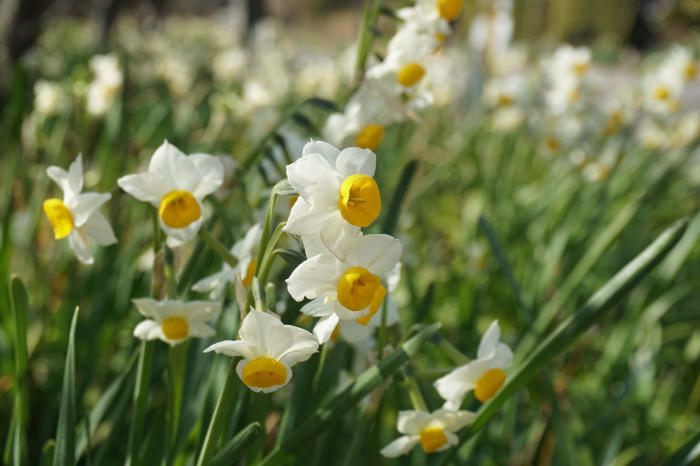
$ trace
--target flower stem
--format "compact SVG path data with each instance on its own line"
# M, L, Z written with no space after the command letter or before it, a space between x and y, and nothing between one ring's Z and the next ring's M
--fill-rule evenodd
M429 412L427 404L424 398L420 387L413 373L413 368L407 367L405 371L406 382L409 393L410 398L414 409L418 411Z
M230 265L234 268L238 263L238 259L230 253L228 249L208 232L203 229L198 232L200 237L208 247Z

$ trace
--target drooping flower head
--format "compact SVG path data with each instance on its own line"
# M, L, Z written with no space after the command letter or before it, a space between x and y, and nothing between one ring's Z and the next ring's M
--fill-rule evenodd
M79 154L76 159L70 166L68 172L57 166L51 166L47 168L47 175L56 182L63 191L63 199L51 198L44 201L43 208L54 230L54 238L59 239L68 238L70 246L79 261L85 264L93 264L93 258L90 252L87 237L91 238L101 245L106 246L118 242L107 219L97 210L112 197L110 193L81 192L83 187L83 175L82 158Z
M260 224L256 224L248 230L244 238L236 242L231 249L231 252L239 261L236 267L231 267L228 263L224 262L221 271L210 276L204 278L196 283L192 287L193 290L202 292L211 291L210 299L219 299L224 291L226 284L234 281L236 273L240 276L244 286L249 287L256 272L257 260L262 233L262 229Z
M512 361L512 351L505 343L499 342L500 332L498 321L494 321L483 335L479 345L476 359L463 366L457 368L445 376L437 380L434 385L441 397L448 402L444 405L450 409L458 409L467 393L473 389L476 398L483 403L489 400L504 384L506 377L505 369L509 367Z
M217 303L205 301L192 301L170 300L158 301L148 298L132 299L139 312L147 318L136 326L133 333L135 337L144 340L159 339L171 345L175 345L191 337L202 338L213 336L216 332L206 323L216 318L220 311L221 305Z
M318 350L318 342L314 336L306 330L290 325L284 325L276 315L251 308L240 328L238 340L226 340L207 347L204 352L214 351L232 357L242 356L242 360L238 362L236 370L241 380L253 391L266 393L274 391L286 385L293 377L292 366L307 360Z
M334 228L334 224L329 222L323 229L318 239L310 237L305 238L304 244L308 259L298 266L287 279L288 291L295 300L300 301L306 298L313 300L302 308L302 312L320 318L314 329L314 333L322 343L327 341L340 320L354 320L365 326L379 309L385 298L387 291L383 285L381 276L392 270L400 260L402 249L400 242L391 236L382 234L364 235L360 232Z
M118 183L123 190L142 201L148 202L158 209L159 223L168 235L181 241L187 241L196 235L203 222L201 201L207 195L216 191L223 182L224 170L220 161L211 155L203 154L194 154L187 156L174 146L165 141L154 153L146 173L129 175L119 178Z
M469 411L456 411L441 409L431 413L410 410L398 412L397 430L404 435L398 438L383 448L380 452L383 456L392 458L407 454L419 443L426 453L432 453L444 450L459 443L459 439L455 433L471 423L477 414Z
M376 155L368 149L348 148L341 151L326 142L312 141L305 145L300 159L286 167L287 179L299 195L290 213L285 230L290 233L302 235L318 235L323 225L328 221L346 228L368 227L379 215L381 208L381 199L378 185L373 178L376 164Z

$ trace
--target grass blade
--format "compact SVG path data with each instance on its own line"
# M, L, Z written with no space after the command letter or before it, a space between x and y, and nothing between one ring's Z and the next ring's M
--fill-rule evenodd
M393 195L391 202L388 207L387 212L382 225L382 232L386 234L393 235L397 226L401 205L406 194L411 181L414 176L418 166L418 160L411 160L405 166L400 176L399 181Z
M688 225L688 219L682 219L664 231L655 241L630 262L591 297L585 305L556 328L530 355L512 374L501 389L489 402L482 406L475 421L459 435L462 442L480 431L501 406L514 394L531 380L537 372L556 356L560 354L584 332L594 324L623 297L633 289L670 251L682 237ZM444 464L453 456L456 448L449 453L436 458L437 464Z
M76 401L75 386L75 331L80 308L76 307L72 319L69 335L68 347L66 355L61 399L55 449L53 457L53 466L71 466L75 464Z
M27 418L28 400L27 383L25 377L28 357L27 346L27 326L28 298L26 290L21 280L17 277L13 277L11 284L11 291L10 296L12 312L14 318L15 378L15 397L14 402L15 418L12 460L13 464L18 465L22 464L22 459L25 453L25 426Z
M227 442L211 461L211 466L224 466L235 463L236 459L240 459L240 450L248 445L256 439L262 432L261 424L257 422L253 422L240 431L237 435Z

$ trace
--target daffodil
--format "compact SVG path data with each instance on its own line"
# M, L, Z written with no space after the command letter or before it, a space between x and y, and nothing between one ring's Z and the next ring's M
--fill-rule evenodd
M35 95L34 104L35 111L41 115L46 116L51 116L57 114L60 110L64 96L63 89L59 83L45 80L38 80L34 86L34 91Z
M434 385L439 394L447 401L445 407L449 409L459 409L465 396L469 391L474 390L475 397L482 402L488 401L504 384L506 377L505 369L509 367L512 361L512 351L505 343L499 342L500 332L498 321L494 321L484 334L478 348L477 359L457 368L445 376L437 380Z
M545 70L549 76L550 80L554 83L560 79L574 78L579 79L583 78L587 73L590 67L591 61L591 52L589 48L585 47L574 47L567 44L562 45L544 62Z
M402 249L400 242L391 236L382 234L364 235L358 231L338 229L330 222L322 230L319 238L306 238L304 243L308 259L299 265L286 281L290 295L299 302L305 298L313 300L301 308L302 312L320 318L313 330L321 343L327 342L340 320L354 320L366 326L379 309L387 293L382 283L382 276L392 270L400 260Z
M244 238L236 242L231 249L232 255L236 257L239 261L236 267L231 267L228 263L224 262L222 270L195 283L192 287L193 290L202 292L211 291L210 299L216 300L220 298L225 288L226 284L234 281L236 273L240 276L244 286L248 286L251 284L256 271L257 260L262 232L261 224L256 224L248 230Z
M376 155L368 149L348 148L341 151L326 142L312 141L305 145L300 159L286 167L287 179L300 196L292 208L285 229L289 233L304 235L317 235L326 222L357 229L368 226L378 217L381 209L381 200L378 186L373 177L375 171Z
M148 298L141 298L132 300L141 314L147 318L136 326L133 333L135 337L144 340L150 340L159 339L171 345L175 345L191 337L202 338L213 336L216 331L206 323L217 317L222 306L218 303L203 301L192 301L170 300L158 301Z
M276 315L252 308L244 319L239 332L239 339L222 341L206 348L204 352L214 351L232 357L243 357L236 366L236 370L241 380L253 391L266 393L274 391L286 385L293 377L292 366L307 360L318 350L319 343L314 336L306 330L290 325L284 325Z
M432 453L444 450L459 443L457 432L474 421L476 414L469 411L456 411L440 409L431 413L410 410L398 412L397 430L404 435L385 446L380 452L383 456L392 458L407 454L419 443L426 453Z
M653 113L664 116L672 114L678 111L681 105L681 97L684 86L683 76L678 74L673 69L661 67L645 77L643 83L645 108Z
M53 228L55 239L62 239L67 237L71 248L80 262L87 264L93 264L93 258L90 252L87 238L91 238L100 245L107 246L117 242L110 224L98 210L101 206L111 198L111 194L90 192L81 193L83 186L83 173L82 158L80 154L70 166L68 172L56 166L47 167L47 175L57 183L63 192L63 199L53 198L44 201L43 208Z
M217 158L206 154L195 154L187 156L174 146L165 141L154 153L146 173L129 175L119 178L118 183L123 190L140 200L151 203L158 210L159 224L168 235L181 241L187 241L196 235L203 221L201 200L207 195L216 191L223 182L224 172L223 166Z
M123 73L119 64L117 57L113 55L95 55L90 61L89 65L94 77L88 86L86 107L88 114L96 116L101 116L107 113L123 83Z

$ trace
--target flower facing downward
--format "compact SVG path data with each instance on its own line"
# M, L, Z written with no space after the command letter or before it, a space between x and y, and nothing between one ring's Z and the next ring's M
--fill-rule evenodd
M231 252L239 261L236 267L232 267L225 261L221 271L205 278L199 281L192 286L192 290L202 292L211 291L210 299L216 300L221 297L227 283L233 282L236 274L239 274L244 286L248 287L252 282L257 267L256 260L259 250L262 233L262 229L260 224L256 224L248 230L244 238L236 242L231 249Z
M379 216L381 208L381 200L377 183L373 178L376 162L376 155L368 149L350 148L340 151L330 144L319 141L312 141L305 145L301 158L287 167L287 179L299 194L299 198L292 208L285 230L293 234L306 235L317 235L322 227L327 221L346 226L367 227Z
M212 336L216 333L206 322L216 318L220 311L220 304L206 301L196 301L184 302L180 300L172 300L158 301L148 298L141 298L132 300L141 314L148 318L136 326L133 333L135 337L144 340L159 339L171 345L177 344L190 337L204 338Z
M391 236L382 234L364 235L359 232L344 230L329 222L322 230L319 238L305 238L304 244L308 259L295 269L287 280L288 290L291 296L298 301L308 298L313 300L302 308L302 312L320 318L314 329L314 333L322 343L328 341L339 320L355 320L362 325L367 325L384 301L387 291L382 282L381 276L391 271L400 260L402 249L400 242Z
M47 175L56 182L63 191L63 199L53 198L44 201L43 208L54 230L54 238L59 239L68 238L71 247L79 261L85 264L93 264L93 259L86 240L88 236L95 240L98 244L105 246L113 244L117 242L110 224L98 210L101 206L111 198L111 193L81 193L83 186L83 175L82 158L79 154L77 158L71 165L68 172L56 166L47 167Z
M418 442L426 453L441 451L458 444L459 440L455 433L471 423L477 414L467 411L454 411L441 409L430 413L419 411L400 411L397 423L397 430L404 435L395 440L383 448L380 453L386 457L397 457L409 453Z
M435 382L435 387L438 392L447 402L445 406L450 409L458 409L467 393L473 389L476 398L483 403L489 400L504 384L506 376L505 370L509 367L512 361L512 351L506 344L499 342L500 332L498 321L494 321L482 337L478 350L476 359L458 368Z
M217 190L223 181L224 170L220 161L211 155L201 154L186 155L174 146L165 141L154 153L146 173L123 176L118 181L119 186L125 191L140 200L151 203L158 210L159 222L164 231L170 236L181 241L187 241L197 234L203 221L201 201L207 195Z
M284 325L276 315L251 308L240 328L238 340L226 340L207 347L204 352L214 351L232 357L240 356L244 358L237 364L236 370L242 381L253 391L267 393L276 390L289 383L293 375L291 368L296 364L305 361L318 350L318 342L312 334L303 329L290 325Z

